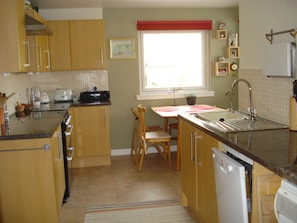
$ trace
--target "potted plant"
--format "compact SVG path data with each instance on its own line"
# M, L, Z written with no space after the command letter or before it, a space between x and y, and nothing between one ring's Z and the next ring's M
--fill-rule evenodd
M194 105L196 102L196 95L192 94L187 94L186 96L186 100L188 105Z

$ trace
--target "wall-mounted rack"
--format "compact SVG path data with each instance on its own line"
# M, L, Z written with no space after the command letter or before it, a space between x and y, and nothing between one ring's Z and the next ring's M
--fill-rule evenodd
M271 31L271 33L265 35L267 40L272 44L273 40L273 36L276 35L287 33L291 33L289 34L294 38L296 37L297 33L297 29L295 29L297 28L293 29L277 32L273 32L272 28Z

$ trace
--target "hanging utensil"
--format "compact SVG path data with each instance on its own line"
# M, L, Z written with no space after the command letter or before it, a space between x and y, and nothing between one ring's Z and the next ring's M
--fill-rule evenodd
M297 103L297 80L294 80L293 83L293 96L295 99Z

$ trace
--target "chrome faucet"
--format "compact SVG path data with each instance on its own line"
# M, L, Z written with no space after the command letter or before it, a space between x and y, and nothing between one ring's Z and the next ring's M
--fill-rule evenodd
M245 79L236 79L232 84L232 86L231 91L234 96L235 92L235 88L234 90L236 84L240 81L241 81L247 84L247 85L249 89L249 95L250 109L249 107L250 111L250 116L252 121L255 117L254 109L253 104L252 95L252 91L251 84Z
M233 109L232 96L231 89L227 89L225 92L225 95L229 95L230 104L230 108L228 108L229 111L233 111Z

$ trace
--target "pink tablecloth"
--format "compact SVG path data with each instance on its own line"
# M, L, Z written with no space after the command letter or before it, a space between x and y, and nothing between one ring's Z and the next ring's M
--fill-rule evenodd
M167 106L155 107L151 107L152 110L162 117L176 117L179 115L177 114L186 113L191 113L207 111L212 110L217 110L218 108L213 106L207 105L185 105L183 106Z

